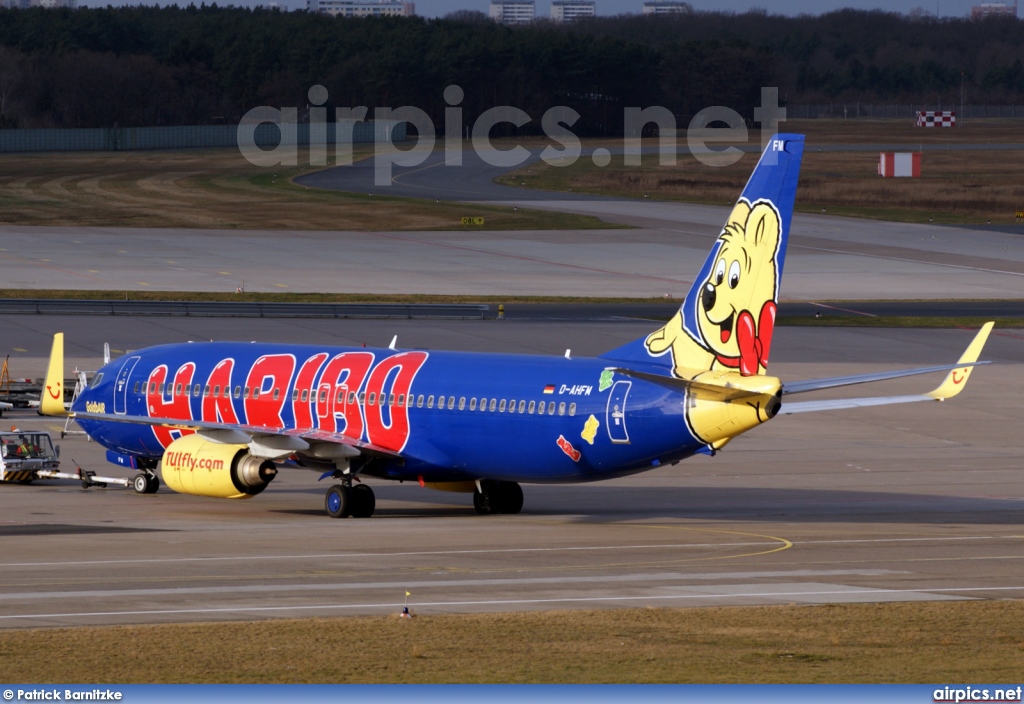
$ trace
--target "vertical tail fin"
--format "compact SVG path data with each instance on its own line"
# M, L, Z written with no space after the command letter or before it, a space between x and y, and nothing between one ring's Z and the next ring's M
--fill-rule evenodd
M57 416L66 416L67 412L64 405L64 338L63 333L55 333L48 366L42 391L39 411L40 415Z
M707 370L735 371L745 376L766 373L804 142L803 134L778 134L769 142L680 309L667 325L643 339L607 353L603 357L635 363L667 367L679 378L691 378Z

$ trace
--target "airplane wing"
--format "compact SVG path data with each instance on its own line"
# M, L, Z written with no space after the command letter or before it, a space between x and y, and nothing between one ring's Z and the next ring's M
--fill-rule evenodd
M379 456L400 457L395 451L348 437L343 434L308 428L272 428L259 426L144 416L81 412L75 412L71 415L76 419L85 419L109 422L121 422L195 431L213 442L228 444L249 444L255 455L271 458L308 450L315 444L328 443L350 448L352 456L365 453Z
M788 414L927 401L941 401L956 396L964 387L972 369L976 366L990 362L978 362L978 358L993 326L993 322L987 322L980 330L955 365L930 367L794 382L785 384L782 391L784 395L903 377L939 371L949 372L941 384L930 392L916 395L887 396L784 403L778 413Z

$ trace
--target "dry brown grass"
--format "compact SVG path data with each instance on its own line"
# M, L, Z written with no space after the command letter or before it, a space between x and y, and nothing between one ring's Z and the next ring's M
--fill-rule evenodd
M1016 211L1024 209L1024 149L925 151L922 156L922 178L881 179L877 174L878 152L815 152L814 147L834 143L932 144L1024 143L1024 122L1000 121L962 129L920 129L900 122L862 121L807 121L784 126L789 131L808 133L797 199L797 210L903 221L957 223L1016 223ZM624 166L622 157L613 158L611 166L599 169L587 158L565 167L534 165L502 180L506 183L550 190L571 190L629 197L645 197L721 204L732 203L747 179L756 159L751 153L730 166L708 166L691 157L680 157L675 166L659 166L654 155L645 155L642 167ZM751 141L758 139L758 133L751 131Z
M15 154L0 155L0 224L40 225L326 230L526 229L608 227L595 218L479 205L465 205L332 192L296 186L290 179L311 168L279 168L270 170L249 164L235 149L208 150ZM462 216L484 216L485 227L463 228Z
M266 621L243 623L28 630L0 632L0 669L7 681L33 683L77 682L128 683L157 682L379 682L398 683L467 682L676 683L699 682L868 682L905 683L965 681L1016 682L1024 662L1024 603L1017 601L974 601L810 606L689 609L650 609L416 617L411 620L389 617Z

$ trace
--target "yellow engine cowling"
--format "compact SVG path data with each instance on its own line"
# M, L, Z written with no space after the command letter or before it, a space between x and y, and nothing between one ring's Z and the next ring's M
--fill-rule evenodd
M258 495L276 475L276 468L273 462L250 455L247 445L214 443L198 435L193 434L177 439L168 446L161 461L161 471L164 483L172 490L180 493L220 498L243 499Z

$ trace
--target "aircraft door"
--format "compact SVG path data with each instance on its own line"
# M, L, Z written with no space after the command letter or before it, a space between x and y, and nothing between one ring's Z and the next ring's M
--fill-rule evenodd
M618 444L626 444L630 442L626 426L626 416L625 412L627 398L632 382L628 380L618 380L614 384L610 392L606 412L606 426L611 442Z
M140 358L139 356L132 356L125 361L118 374L114 387L114 414L125 415L127 412L127 396L130 376Z

